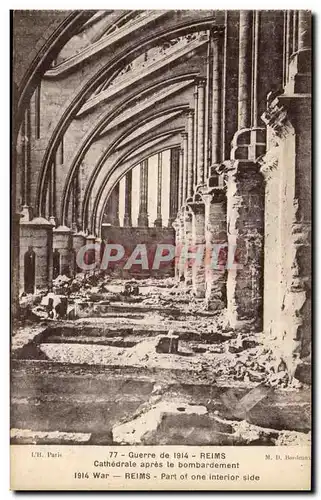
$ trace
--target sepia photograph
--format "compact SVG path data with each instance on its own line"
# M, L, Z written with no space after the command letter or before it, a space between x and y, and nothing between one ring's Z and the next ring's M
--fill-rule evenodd
M312 354L311 267L312 170L311 145L312 13L307 10L17 10L11 11L11 269L10 441L12 449L25 454L50 468L63 449L92 453L90 447L103 447L91 464L98 474L117 470L123 480L162 480L172 484L181 476L163 471L130 479L122 471L140 459L154 471L166 456L168 445L174 449L168 456L183 473L202 472L215 489L213 474L228 474L231 481L241 465L231 456L239 449L269 447L264 455L283 448L288 467L310 462L311 434L311 358ZM85 486L91 472L75 466L73 474ZM12 459L11 467L19 473L17 463Z

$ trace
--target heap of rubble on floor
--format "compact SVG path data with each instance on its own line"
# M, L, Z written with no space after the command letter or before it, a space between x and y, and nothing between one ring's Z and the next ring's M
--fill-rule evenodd
M149 397L124 419L119 418L108 432L108 441L120 443L171 444L184 442L188 444L277 444L298 443L307 439L308 423L301 424L296 415L286 432L268 427L278 423L276 417L266 421L263 401L276 391L284 391L285 397L305 388L287 369L286 360L275 357L273 347L262 344L262 334L253 327L237 332L231 329L224 312L208 312L200 300L192 296L191 291L176 285L173 279L160 280L116 280L102 274L85 275L79 274L72 279L60 275L54 280L53 289L33 296L28 295L21 298L21 322L15 325L13 340L13 359L18 360L38 360L68 369L79 366L86 367L89 375L99 369L118 371L133 380L141 373L148 379L158 373L159 379ZM28 442L33 439L43 442L67 442L79 439L92 440L86 433L74 438L74 428L65 436L53 434L32 436L17 429L13 437L16 442ZM218 399L209 393L207 399L196 400L185 391L186 379L193 388L207 387L211 390L221 387L231 388ZM140 430L149 422L153 423L148 435ZM276 407L282 418L283 410L277 399ZM172 392L173 382L184 389ZM164 418L169 428L164 432ZM119 401L125 396L120 392ZM256 414L261 403L263 408ZM201 413L196 415L198 407Z

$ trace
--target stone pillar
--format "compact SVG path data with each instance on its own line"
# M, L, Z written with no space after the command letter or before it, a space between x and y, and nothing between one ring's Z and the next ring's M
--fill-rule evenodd
M206 66L206 75L205 98L205 102L204 137L204 165L205 177L209 176L209 164L211 156L210 150L211 138L210 140L211 128L211 119L210 115L212 107L212 59L212 55L211 38L207 46Z
M26 108L22 125L21 136L22 134L22 160L23 164L22 179L22 220L26 222L30 220L31 216L30 195L30 181L31 183L30 175L31 141L31 122L30 103Z
M117 183L114 188L112 192L110 197L111 199L111 207L110 205L111 211L110 217L111 223L112 225L117 227L120 225L119 218L119 183Z
M260 75L258 70L259 56L259 41L260 19L260 12L256 9L253 13L253 18L252 41L252 85L251 108L251 127L257 127L258 115L258 79Z
M177 249L180 248L181 243L180 240L180 235L181 237L180 230L180 223L178 217L177 219L173 221L172 226L174 228L175 234L175 249L176 247L175 263L174 270L175 274L175 278L178 282L179 280L179 254L177 253Z
M204 181L205 174L204 169L204 140L205 108L205 83L202 79L198 85L198 92L197 129L197 184L203 185Z
M72 252L71 231L68 227L64 226L59 226L53 229L53 251L58 251L60 258L60 265L59 274L71 276L71 271L73 266L72 257Z
M183 206L187 197L188 176L188 138L187 133L182 133L183 145L183 195L182 204Z
M96 262L96 253L94 248L90 248L90 249L86 251L85 257L87 265L88 264L92 264ZM95 235L91 234L90 234L86 236L86 245L94 245L96 241L96 239Z
M311 218L312 210L311 199L312 183L311 160L311 96L307 94L298 94L291 96L284 94L269 102L267 111L262 117L268 128L268 150L262 161L262 168L266 181L265 255L264 312L264 328L267 339L278 345L278 353L286 364L290 374L295 376L305 383L310 383L311 375L311 260Z
M194 156L194 137L193 139L194 131L194 112L191 110L188 115L187 134L188 134L187 141L188 139L187 168L187 198L191 198L193 194L193 178Z
M178 217L179 229L178 227L179 235L179 246L177 246L176 251L177 258L178 262L178 273L179 281L182 282L185 280L185 264L184 259L181 259L180 257L183 251L184 246L186 241L185 226L184 220L185 216L183 211L181 212L180 212Z
M168 226L171 227L172 221L174 221L177 216L178 208L178 186L179 164L179 148L172 148L170 151L170 188L169 211L169 219Z
M52 287L52 254L53 238L52 233L53 227L46 219L39 217L40 218L35 218L30 221L20 221L20 288L21 292L24 291L25 286L25 256L28 251L34 252L35 262L35 270L34 291L36 292L40 290L50 290Z
M240 10L240 17L239 42L239 69L238 92L238 129L246 128L250 126L251 112L251 104L250 100L251 92L251 54L252 46L251 41L252 21L253 15L252 11L246 10Z
M202 194L205 204L205 240L206 248L205 269L206 285L205 296L208 309L213 310L220 310L226 308L227 258L227 233L226 210L226 197L225 190L220 187L216 187L206 190Z
M74 176L72 183L72 230L76 233L79 227L78 225L79 223L79 171L78 169Z
M138 220L138 227L148 227L149 223L148 222L148 214L147 210L148 206L148 159L142 162L140 166L140 206Z
M159 153L158 154L158 162L157 189L157 217L154 223L155 227L162 227L162 152L161 152Z
M192 282L194 295L200 298L205 297L205 225L205 206L203 202L188 203L192 211L192 240L191 251L199 257L192 260Z
M95 240L96 245L98 245L99 249L95 251L95 258L97 270L100 270L100 267L102 259L103 254L102 249L102 239L99 237L98 236Z
M183 182L184 174L184 151L183 149L179 149L179 186L178 190L179 192L179 196L178 209L180 210L184 202L184 180Z
M118 182L112 190L107 201L107 203L105 215L105 220L113 226L119 227L119 221L119 184Z
M263 178L257 163L249 160L232 160L225 163L225 173L227 185L227 216L228 238L228 260L227 265L228 269L227 288L227 312L231 328L243 327L248 322L255 325L260 330L262 326L263 300L263 269L264 247L263 237L264 227L264 189Z
M83 269L80 269L77 264L76 259L77 255L79 251L86 243L86 236L84 232L83 231L79 231L72 234L72 240L73 256L72 261L74 274L78 273L83 272Z
M298 51L307 49L311 49L311 11L305 10L299 10L298 17Z
M300 10L298 16L298 26L297 31L298 49L292 56L290 59L288 73L288 80L285 89L285 93L292 94L304 93L309 94L311 93L311 45L312 42L311 37L311 11Z
M184 282L185 264L184 257L182 254L184 251L185 240L184 215L182 212L179 212L175 220L172 225L175 230L175 276L178 282Z
M222 141L223 137L222 132L222 108L223 104L222 95L223 90L222 69L223 65L222 50L222 35L221 31L215 31L217 30L211 32L212 54L212 78L211 93L212 97L211 118L211 167L208 172L209 176L218 177L215 171L216 167L222 162Z
M54 227L56 224L56 163L54 160L51 166L50 176L49 191L49 221ZM75 193L74 195L76 199L77 197L77 186L75 186Z
M194 119L193 140L193 159L194 157L193 164L193 187L196 187L198 183L198 177L197 179L198 173L197 163L198 161L197 151L198 143L198 86L196 83L194 90Z
M186 257L188 252L192 249L192 226L193 228L192 219L192 213L189 209L185 209L182 216L183 220L184 230L184 247L181 253L181 260L180 267L184 267L185 285L188 286L192 284L192 266L190 262Z
M124 218L123 223L124 227L131 227L132 225L132 170L128 171L125 177L125 199Z

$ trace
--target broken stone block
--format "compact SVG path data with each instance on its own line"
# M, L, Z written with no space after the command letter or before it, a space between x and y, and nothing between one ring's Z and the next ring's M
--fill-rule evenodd
M298 365L295 372L294 377L304 384L311 385L312 380L312 370L311 365L312 364L303 362L303 363L298 364Z
M157 344L155 349L157 353L177 353L178 351L178 342L179 336L177 335L167 334L169 335L160 336Z
M190 405L180 401L169 402L164 401L155 405L149 410L131 421L123 424L117 425L112 429L113 441L118 444L138 444L151 445L178 444L183 442L188 445L213 444L232 444L231 439L232 428L230 424L210 416L205 406Z

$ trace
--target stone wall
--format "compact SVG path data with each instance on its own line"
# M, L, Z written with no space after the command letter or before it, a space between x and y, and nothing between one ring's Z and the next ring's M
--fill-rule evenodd
M128 227L122 227L102 226L102 239L105 243L122 245L125 250L124 257L119 261L109 263L107 271L117 276L124 278L132 277L141 278L146 278L150 276L163 278L170 276L174 276L174 259L168 262L161 262L158 269L153 269L153 264L158 243L163 244L175 245L175 239L174 230L170 228L150 228ZM135 263L130 269L123 269L132 253L138 245L146 245L148 269L143 269L144 266ZM137 259L142 258L138 254Z

